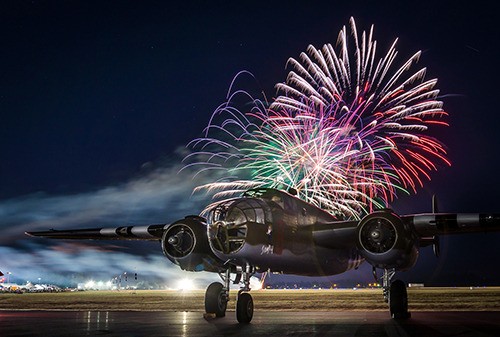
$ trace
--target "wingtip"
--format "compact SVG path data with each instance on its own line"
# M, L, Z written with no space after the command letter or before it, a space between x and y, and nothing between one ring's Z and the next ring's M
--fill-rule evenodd
M25 235L32 237L44 237L53 233L53 232L57 232L55 230L51 228L49 231L25 231Z

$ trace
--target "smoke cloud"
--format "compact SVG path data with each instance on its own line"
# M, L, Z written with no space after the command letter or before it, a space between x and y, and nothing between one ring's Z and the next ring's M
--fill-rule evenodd
M199 213L207 203L208 197L201 195L192 195L193 188L200 183L192 179L193 175L189 170L180 171L180 165L174 165L155 170L122 184L77 194L52 196L40 193L0 202L0 270L11 273L11 279L20 282L35 281L40 277L45 283L67 284L80 282L86 279L98 277L108 279L124 272L136 272L142 277L165 281L167 285L172 284L182 278L189 277L205 281L218 277L208 273L192 273L184 272L172 264L162 255L159 243L152 241L145 242L105 241L63 241L25 237L24 231L94 227L111 227L127 225L142 225L156 223L170 223L187 215Z

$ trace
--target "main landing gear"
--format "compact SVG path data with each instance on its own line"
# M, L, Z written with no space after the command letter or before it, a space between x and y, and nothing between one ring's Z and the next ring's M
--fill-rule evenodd
M382 277L382 282L383 294L385 302L389 304L390 314L393 319L407 319L411 317L411 314L408 310L408 301L406 285L402 280L398 280L391 281L395 274L395 269L384 269L384 273ZM372 272L377 280L375 267Z
M241 288L238 292L236 308L236 315L238 322L244 324L248 323L252 320L254 311L253 300L251 296L248 292L250 291L250 277L255 273L254 268L247 264L244 269L238 265L236 268L236 277L232 284L239 284L240 282L243 284ZM215 314L216 317L224 317L229 299L230 279L230 268L228 268L225 273L221 274L220 275L224 283L216 282L210 284L207 289L205 295L205 310L207 314Z
M229 292L224 290L224 286L219 282L212 282L208 287L205 294L205 309L206 313L213 313L217 317L224 317L227 308L228 296Z

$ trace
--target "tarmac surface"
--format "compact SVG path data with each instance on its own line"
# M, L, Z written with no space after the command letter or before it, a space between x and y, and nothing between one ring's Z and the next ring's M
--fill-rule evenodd
M428 337L439 336L500 336L500 312L412 312L412 316L409 320L399 321L390 319L388 312L378 311L338 311L302 312L256 311L251 324L243 325L237 323L234 311L228 311L226 317L215 319L205 319L202 312L165 312L83 311L0 311L0 336L7 336L353 336L357 337L370 336L424 336Z

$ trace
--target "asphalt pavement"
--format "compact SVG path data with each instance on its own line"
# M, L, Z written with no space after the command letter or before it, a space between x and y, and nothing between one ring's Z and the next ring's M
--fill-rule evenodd
M0 311L0 336L7 336L184 336L343 336L353 336L357 337L370 336L424 336L428 337L441 336L500 336L500 312L413 312L410 319L402 321L393 320L388 317L388 312L380 311L297 312L279 311L256 311L252 323L245 325L237 323L234 311L228 311L226 317L214 319L206 319L202 312L164 312L158 311L148 312L112 311L94 312L90 311Z

